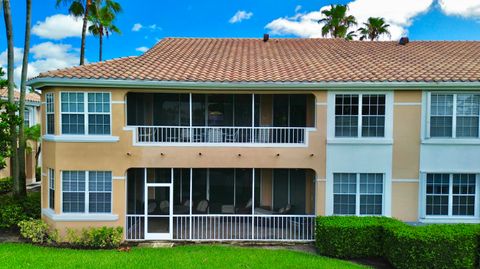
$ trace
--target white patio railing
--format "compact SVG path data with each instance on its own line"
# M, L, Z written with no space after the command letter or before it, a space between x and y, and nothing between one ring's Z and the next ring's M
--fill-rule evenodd
M214 241L310 241L314 240L314 231L315 215L225 215L213 215L173 215L172 240ZM127 227L126 240L144 240L144 220L143 216L135 215L127 215Z
M190 143L197 144L201 143L212 144L222 144L226 143L233 144L238 143L242 144L246 143L263 144L306 144L307 134L308 127L220 127L198 126L189 127L175 126L133 126L135 133L135 142L139 144L164 143Z

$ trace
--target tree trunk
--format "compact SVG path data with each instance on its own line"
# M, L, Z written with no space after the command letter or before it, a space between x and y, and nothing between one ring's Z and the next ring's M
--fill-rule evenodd
M19 114L22 123L19 127L19 142L18 159L19 179L20 191L18 194L21 196L26 196L26 160L26 150L25 152L26 145L26 141L24 131L24 116L25 106L26 84L27 75L28 67L28 60L30 44L31 12L31 0L26 0L26 14L25 35L25 39L23 55L20 92L19 109L20 110Z
M7 74L8 86L7 84L8 92L8 102L12 104L16 103L15 102L14 97L14 55L13 32L11 12L10 4L10 0L3 0L3 8L6 31L7 41ZM17 143L17 126L13 125L10 128L10 136L11 150L10 159L11 171L12 171L11 175L14 184L13 189L15 195L18 195L20 192L20 187L18 175ZM15 115L15 111L11 111L10 114L13 118Z
M101 63L102 59L102 55L103 39L103 35L104 34L100 33L99 38L99 60Z
M82 32L81 42L80 57L80 65L84 65L85 53L86 34L87 28L88 18L89 12L89 8L92 3L91 0L87 0L86 2L85 11L83 19Z

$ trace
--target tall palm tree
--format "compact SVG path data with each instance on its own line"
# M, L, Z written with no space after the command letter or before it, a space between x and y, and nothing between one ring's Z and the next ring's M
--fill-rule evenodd
M386 35L390 36L390 33L388 29L391 26L388 24L386 24L384 18L378 17L369 17L366 23L363 23L364 27L359 28L358 31L360 34L360 40L368 39L371 41L378 40L382 35Z
M355 36L354 31L348 31L350 27L357 24L355 17L352 15L347 15L348 7L347 5L331 5L330 9L324 10L321 12L324 17L317 22L319 23L323 23L322 32L322 36L326 37L329 35L334 38L342 38L351 39Z
M83 18L82 33L81 39L80 60L80 65L84 65L85 53L85 45L87 28L89 12L90 8L96 0L56 0L56 6L58 7L62 4L69 5L69 13L73 16L77 18Z
M26 194L26 176L25 169L26 161L25 163L26 145L26 140L24 132L24 116L25 106L26 84L28 68L28 60L30 45L31 14L31 0L26 0L26 15L25 34L25 38L23 54L21 77L20 93L19 108L19 115L22 123L19 127L18 141L19 139L18 148L18 166L19 174L20 190L19 195L24 197Z
M119 3L112 0L105 0L103 1L97 1L93 4L88 18L91 23L88 29L94 36L99 38L99 61L102 61L103 47L103 36L109 37L110 34L114 33L121 34L120 30L114 23L117 14L121 12L122 9Z
M8 94L8 101L11 105L15 103L14 96L14 44L12 20L10 2L9 0L3 0L3 9L5 25L6 29L7 45L7 82ZM12 149L10 153L11 176L14 184L13 191L16 196L20 195L20 187L18 175L19 173L18 169L17 146L17 130L16 125L12 124L9 126L10 136L10 141ZM15 111L13 110L9 112L11 118L15 118Z

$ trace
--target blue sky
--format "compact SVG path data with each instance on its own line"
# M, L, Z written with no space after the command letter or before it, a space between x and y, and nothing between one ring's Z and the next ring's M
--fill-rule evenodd
M371 16L383 16L391 25L392 39L397 39L402 35L407 35L413 40L480 40L480 0L364 0L342 1L286 0L216 0L181 0L144 0L138 1L118 0L125 11L118 16L117 25L124 32L120 35L114 35L104 42L104 59L142 54L142 49L153 46L160 39L166 37L261 37L265 32L280 37L318 37L320 26L315 22L319 17L319 10L331 4L349 4L351 13L361 22ZM51 69L61 68L77 64L80 43L78 23L67 16L67 7L55 8L55 0L33 0L32 23L33 26L30 76ZM15 44L17 48L16 63L20 61L21 50L23 46L24 8L24 1L14 0L12 4ZM98 40L88 35L86 56L88 62L98 61ZM5 66L6 37L2 18L0 29L0 66ZM237 13L237 19L232 18ZM136 30L132 29L137 24Z

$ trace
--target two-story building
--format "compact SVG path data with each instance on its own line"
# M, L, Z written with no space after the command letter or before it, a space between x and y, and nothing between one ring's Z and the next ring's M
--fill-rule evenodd
M123 58L43 73L28 83L42 92L43 130L42 216L52 227L61 230L94 226L124 226L126 240L166 239L171 240L272 240L308 241L314 239L314 217L321 215L391 216L408 222L479 222L480 142L479 136L480 76L480 42L368 42L333 39L265 39L165 38L142 56Z

